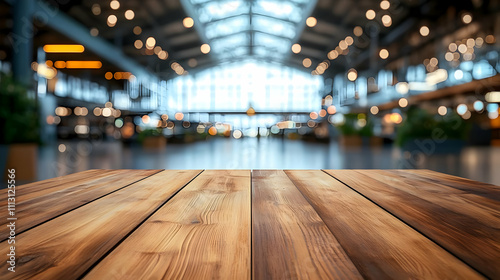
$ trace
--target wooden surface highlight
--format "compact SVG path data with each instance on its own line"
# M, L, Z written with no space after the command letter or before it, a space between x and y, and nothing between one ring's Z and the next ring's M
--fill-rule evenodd
M289 179L283 171L252 171L253 206L253 273L254 279L363 279L334 236L312 207Z
M468 193L474 194L480 196L500 202L500 186L474 181L467 179L454 176L429 170L422 169L418 170L389 170L396 174L405 174L405 176L409 176L411 174L415 174L414 178L420 181L437 183L437 184L454 188L461 190Z
M477 194L478 188L471 192L467 190L474 187L469 182L457 180L449 182L452 187L436 182L446 181L446 177L430 172L417 173L401 171L365 170L360 171L350 170L329 170L328 173L361 193L391 213L419 231L449 251L480 272L493 279L500 279L500 204L496 201ZM497 262L498 265L490 265Z
M84 279L246 279L250 279L251 252L250 223L251 196L250 191L250 171L211 171L205 171L188 185L153 215L88 274Z
M17 264L15 273L8 271L6 261L0 265L0 279L75 279L79 277L117 243L181 188L201 172L195 171L163 171L119 191L99 199L18 235L16 239L16 250ZM0 251L5 253L10 245L3 241L0 245Z
M286 173L319 214L345 250L364 278L369 279L481 279L482 276L452 255L410 227L351 189L322 171L286 171Z
M70 175L40 183L32 183L24 186L16 187L16 208L15 215L18 220L16 228L17 235L27 229L47 221L61 214L71 210L102 196L154 174L161 170L92 170L87 172L78 173L74 176ZM0 241L4 240L8 237L7 219L0 219ZM3 213L7 213L7 198L1 197L0 210Z

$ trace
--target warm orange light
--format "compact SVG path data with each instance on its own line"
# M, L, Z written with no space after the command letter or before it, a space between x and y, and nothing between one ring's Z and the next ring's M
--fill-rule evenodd
M248 116L252 116L255 115L256 112L255 109L252 108L254 107L250 107L246 112Z
M102 66L102 62L98 61L66 61L66 68L71 69L100 69Z
M158 55L162 50L163 49L159 46L155 46L153 50L156 55Z
M125 13L125 17L127 20L131 20L135 17L135 13L131 10L127 10Z
M310 17L306 19L306 24L308 27L312 27L316 26L317 22L317 19L314 17Z
M402 99L399 99L398 103L400 107L404 108L408 106L408 100L404 98L400 98Z
M58 68L65 68L66 66L66 62L64 61L56 61L54 64L55 67Z
M357 71L355 69L351 68L348 72L347 76L348 80L353 81L355 81L357 78Z
M208 133L213 136L215 136L217 133L217 129L213 126L209 128Z
M336 50L331 50L327 55L327 57L331 60L333 60L337 58L339 54L338 53Z
M390 2L388 0L385 0L381 1L380 5L381 9L386 10L390 8Z
M327 112L332 115L336 113L336 107L333 105L332 105L327 108Z
M356 26L353 31L354 35L359 37L360 36L363 34L363 31L362 27L358 26Z
M106 72L105 75L105 77L107 80L111 80L113 78L113 74L110 72Z
M139 26L135 26L133 30L133 33L136 35L140 35L142 32L142 28Z
M300 44L293 44L291 50L292 48L292 52L297 54L301 52L301 48Z
M47 53L82 53L85 49L83 45L75 44L69 45L71 44L66 45L54 44L48 44L43 47L43 50Z
M210 47L208 44L203 44L200 48L202 53L204 54L208 54L209 53L211 48Z
M354 43L354 39L350 36L347 36L344 40L347 44L348 45L350 46L351 45Z
M122 73L121 72L117 72L114 74L114 78L117 80L122 79Z
M426 26L422 26L419 31L420 31L420 34L425 37L426 36L428 36L430 32L430 29Z
M174 115L175 119L180 121L181 120L184 118L184 114L180 112L179 112Z
M187 17L183 19L183 24L185 28L190 28L194 26L194 20L192 18L188 17Z
M303 63L303 66L307 68L308 68L312 65L312 61L308 58L305 58L302 63Z
M112 0L110 3L110 7L114 10L115 10L119 9L120 5L119 1L115 0Z
M376 14L374 10L371 9L367 11L365 15L368 20L373 20L375 18Z
M379 53L380 58L385 59L387 59L389 57L389 53L387 49L381 49Z
M156 42L155 38L151 37L149 37L146 41L146 48L151 49L153 49L156 43Z
M163 50L158 53L158 57L163 60L166 60L168 57L168 53L165 51Z
M399 124L402 122L402 118L400 114L398 113L393 113L391 114L390 115L390 120L392 123Z
M315 112L311 112L309 116L310 116L311 120L312 118L313 120L318 118L318 114Z
M319 113L320 118L321 117L325 117L327 113L325 109L321 109Z

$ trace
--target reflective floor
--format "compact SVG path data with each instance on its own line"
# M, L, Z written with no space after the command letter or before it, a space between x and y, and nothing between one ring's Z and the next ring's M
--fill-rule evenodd
M456 154L416 154L410 155L390 146L375 148L348 148L340 146L337 142L327 144L271 138L255 138L233 139L215 138L210 140L188 144L169 144L163 149L144 149L138 145L127 146L117 142L59 142L67 147L64 152L58 152L58 145L41 148L38 161L38 180L46 179L89 169L118 169L122 168L141 169L384 169L407 168L424 168L485 182L500 185L500 147L468 147Z

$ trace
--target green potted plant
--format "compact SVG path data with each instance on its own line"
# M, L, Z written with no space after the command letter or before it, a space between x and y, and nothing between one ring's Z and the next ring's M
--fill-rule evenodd
M455 112L451 112L444 116L434 115L423 109L416 107L412 107L408 110L406 118L398 129L395 143L405 151L418 151L429 154L434 153L451 153L458 152L463 148L470 125Z
M37 103L35 99L29 97L27 87L15 81L10 75L0 74L0 129L1 133L0 138L2 165L2 172L8 169L16 168L16 179L22 181L36 180L37 149L40 142L39 131L40 124ZM2 173L2 179L4 174Z
M144 130L140 132L138 136L138 141L143 144L141 145L145 148L165 148L166 144L166 139L162 132L163 132L162 128L150 128Z
M368 118L364 115L361 119L365 121L364 125L360 125L359 122L360 121L359 114L350 113L344 115L345 121L337 127L341 133L340 143L345 146L378 145L382 143L381 138L374 136L373 129L373 122Z

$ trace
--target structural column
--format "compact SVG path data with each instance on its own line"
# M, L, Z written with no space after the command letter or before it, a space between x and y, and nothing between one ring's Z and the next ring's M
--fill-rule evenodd
M34 7L34 0L17 0L13 2L13 22L14 20L13 31L9 36L11 41L13 53L13 73L14 77L17 81L26 85L30 85L32 72L30 66L33 59L33 27L32 18Z

